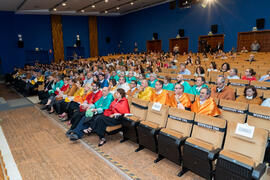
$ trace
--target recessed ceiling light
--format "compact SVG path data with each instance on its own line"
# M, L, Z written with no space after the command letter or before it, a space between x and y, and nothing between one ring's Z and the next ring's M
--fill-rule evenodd
M66 3L62 3L62 6L66 6L67 4Z
M109 2L109 0L105 0L105 3Z
M132 2L129 4L134 5L134 3Z
M108 13L107 9L106 11L105 9L105 13Z
M92 8L95 8L97 6L93 5L92 4Z
M86 12L84 11L86 10L81 10L82 13Z
M53 11L57 11L57 8L53 8Z
M115 8L118 10L121 8L119 7Z

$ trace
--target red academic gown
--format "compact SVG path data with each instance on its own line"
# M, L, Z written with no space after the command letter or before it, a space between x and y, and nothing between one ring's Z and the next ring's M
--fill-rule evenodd
M117 103L118 99L115 99L111 104L109 108L104 111L104 115L107 116L109 116L115 113L120 113L122 115L128 113L130 113L129 104L128 105L128 101L125 97L123 98Z
M85 98L88 104L93 104L99 100L102 96L102 91L99 90L97 93L92 92L88 94L87 94L86 98ZM80 106L80 111L82 112L86 110L81 107L83 106Z

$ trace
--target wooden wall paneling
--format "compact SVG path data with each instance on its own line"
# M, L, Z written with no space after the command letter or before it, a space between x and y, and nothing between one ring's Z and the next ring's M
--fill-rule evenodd
M51 15L51 26L52 34L53 48L54 58L54 62L58 63L62 60L64 60L64 49L63 36L62 25L61 16L59 15Z
M150 51L157 52L161 52L162 50L162 41L160 40L150 40L146 42L147 50L147 52L152 52Z
M97 20L96 16L89 16L89 36L90 52L90 57L97 57L98 55L98 33L97 24Z
M198 47L198 51L201 52L202 52L202 48L204 47L201 47L200 41L202 40L206 40L209 44L211 47L211 49L216 48L219 42L221 42L223 45L224 47L224 34L218 34L214 35L205 35L199 36Z
M169 48L170 52L173 52L173 49L176 44L179 46L179 50L180 54L183 54L184 52L188 53L189 42L189 38L188 37L184 37L182 38L173 38L169 40Z

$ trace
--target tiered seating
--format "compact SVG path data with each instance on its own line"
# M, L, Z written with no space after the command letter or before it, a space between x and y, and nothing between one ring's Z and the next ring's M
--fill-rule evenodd
M183 175L188 169L195 173L207 179L211 179L213 175L213 168L214 162L218 154L222 147L223 141L225 136L226 124L226 120L219 118L211 117L203 115L196 114L195 120L191 137L187 139L184 145L183 152L183 159L182 170L179 174L179 176Z
M244 180L259 179L265 174L266 170L266 166L263 162L264 155L268 137L268 131L260 128L255 128L254 133L252 138L250 138L236 134L235 134L237 123L233 122L229 122L228 124L226 138L224 147L221 151L218 158L215 175L215 179L242 179Z

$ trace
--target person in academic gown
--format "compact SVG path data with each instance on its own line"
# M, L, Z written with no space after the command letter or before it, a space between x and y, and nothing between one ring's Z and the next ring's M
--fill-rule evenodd
M184 93L184 86L180 84L176 84L175 87L175 93L171 95L171 107L175 107L180 109L184 109L192 107L191 106L191 101L188 95L189 94Z
M153 88L152 88L148 86L148 82L145 78L144 80L142 80L138 95L139 100L140 99L149 101L151 96L153 92Z
M153 102L157 102L164 105L168 105L172 104L170 102L170 98L169 94L167 90L163 90L162 88L164 83L163 82L162 80L158 80L155 85L155 90L153 90L153 92L150 98L150 101Z

